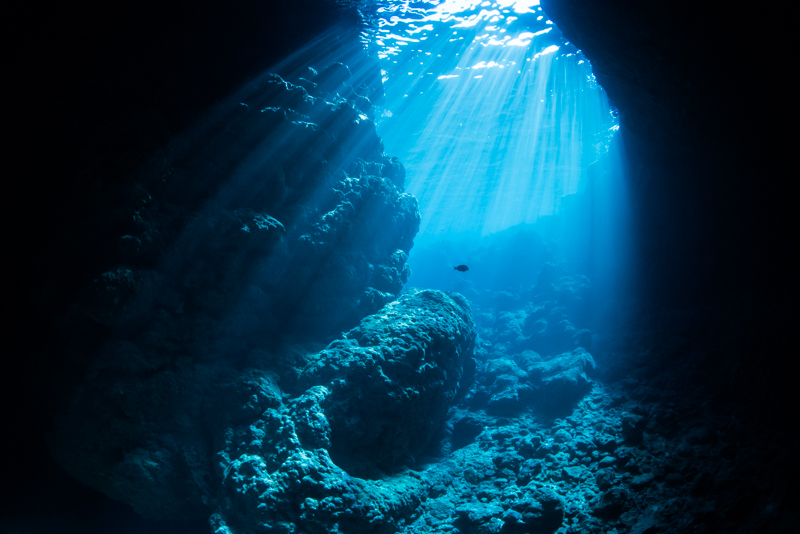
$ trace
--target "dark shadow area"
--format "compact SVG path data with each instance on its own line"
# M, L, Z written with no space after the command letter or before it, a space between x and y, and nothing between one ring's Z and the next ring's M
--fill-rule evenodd
M208 522L205 518L192 521L155 521L145 519L127 505L110 499L101 493L85 486L68 475L48 457L47 453L43 451L39 463L25 471L28 476L36 479L29 481L29 488L16 482L16 486L4 499L3 509L0 515L0 529L7 534L47 534L55 532L74 534L90 532L94 534L196 534L208 531Z

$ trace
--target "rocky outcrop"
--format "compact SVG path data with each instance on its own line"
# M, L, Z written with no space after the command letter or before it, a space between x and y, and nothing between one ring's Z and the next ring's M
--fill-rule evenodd
M420 221L415 199L402 192L404 172L401 163L384 155L373 123L334 91L334 103L315 96L275 75L268 75L258 89L248 94L258 105L239 103L218 110L216 116L188 138L175 143L173 158L154 161L142 172L130 221L119 239L116 256L118 266L99 276L85 293L73 316L74 321L89 319L108 328L129 329L141 318L161 315L169 323L204 323L205 341L225 339L224 344L272 345L289 335L324 338L356 324L361 317L376 311L396 296L410 273L405 263Z
M356 324L361 316L372 313L396 296L409 273L405 262L420 220L414 197L402 193L404 171L396 159L385 157L373 123L334 91L333 101L309 95L303 87L292 84L275 75L266 75L258 87L240 96L252 99L217 111L216 117L193 134L171 160L154 162L143 174L138 208L121 243L121 256L126 266L162 270L186 310L200 308L217 315L231 311L245 295L255 295L261 306L261 325L256 329L273 341L286 335L326 337ZM253 327L248 335L260 335Z
M446 295L437 291L410 290L398 300L388 305L378 314L365 318L359 327L347 333L343 339L328 346L300 377L300 385L323 384L330 390L321 403L330 425L331 452L348 462L365 461L386 468L415 463L414 457L423 452L444 422L449 406L472 385L463 375L474 348L476 332L467 301L457 294Z
M216 532L329 532L333 524L343 532L396 532L428 495L428 484L402 466L415 464L413 456L428 447L435 432L443 426L447 411L456 399L465 362L472 356L475 334L468 303L461 296L434 291L408 292L316 355L311 355L298 385L309 388L284 404L268 393L252 395L253 400L265 398L248 419L245 409L234 410L243 417L229 420L229 426L215 438L222 441L214 472L222 487L214 499L212 525ZM400 470L400 475L386 477L381 469ZM351 476L356 473L376 479L372 480Z
M386 469L404 469L403 464L415 465L414 456L424 451L443 426L449 408L470 384L462 372L473 355L475 335L469 305L461 296L433 291L412 291L381 310L321 352L304 356L308 363L299 380L299 394L290 397L280 386L281 377L265 369L238 370L228 362L198 363L188 357L154 364L143 349L132 342L121 342L96 364L59 421L53 452L71 474L149 517L177 519L190 518L210 508L221 513L214 521L230 525L233 532L256 532L256 525L268 524L273 532L291 532L293 523L311 531L325 532L329 525L339 521L390 533L426 496L424 484L407 477L387 484L355 478L348 473L376 476Z
M179 519L198 515L210 496L212 452L207 437L231 415L220 413L221 407L237 408L219 391L244 392L240 403L259 413L280 399L275 373L282 377L282 388L291 388L309 350L285 348L296 341L327 340L395 299L410 273L406 261L420 222L415 198L402 192L404 172L401 163L384 155L372 121L338 94L346 77L321 84L327 90L315 96L277 76L269 75L248 94L252 101L224 105L192 134L173 143L171 158L155 160L141 172L129 218L113 252L114 266L93 279L61 324L71 334L70 359L87 370L59 419L52 449L62 466L75 477L151 517ZM442 370L456 383L469 347L469 326L464 322L455 328L464 334ZM446 397L423 435L442 422L450 396L433 389L429 395ZM241 374L248 367L263 371ZM457 387L445 380L443 389Z

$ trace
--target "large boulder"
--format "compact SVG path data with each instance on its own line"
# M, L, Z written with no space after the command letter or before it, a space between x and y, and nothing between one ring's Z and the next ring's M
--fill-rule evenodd
M418 475L403 471L401 463L411 461L444 425L445 415L461 390L470 384L460 383L465 362L471 357L476 334L468 303L459 295L440 292L411 290L315 355L300 377L298 387L307 389L292 398L259 404L265 411L243 419L227 419L228 425L216 434L215 479L220 482L210 501L215 511L211 521L216 532L229 533L257 531L326 533L336 523L341 532L398 532L398 524L410 515L428 495L429 488ZM392 468L393 476L386 476L381 469Z
M256 368L242 371L220 363L202 364L185 357L173 363L155 359L136 343L119 341L107 358L97 359L66 410L59 418L52 453L71 475L152 518L185 519L203 514L209 508L219 511L214 520L220 529L231 521L236 525L268 524L278 532L291 532L295 523L312 532L322 532L338 518L359 525L378 524L378 531L394 532L397 520L408 515L425 496L425 486L411 476L383 484L352 478L367 462L371 474L412 462L444 425L447 411L470 384L463 380L465 364L472 358L476 333L468 302L457 294L411 290L319 353L305 356L309 363L300 377L294 398L282 391L277 374Z
M472 384L462 381L463 371L474 350L476 331L468 302L459 295L433 290L410 290L378 313L363 319L361 325L328 346L300 377L300 385L325 384L331 391L322 404L331 428L331 450L335 457L349 462L356 458L366 459L383 468L405 463L413 465L415 456L424 450L442 424L453 401Z

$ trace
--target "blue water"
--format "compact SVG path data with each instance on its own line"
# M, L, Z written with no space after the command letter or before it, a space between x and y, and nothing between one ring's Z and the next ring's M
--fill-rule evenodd
M419 200L422 222L411 256L412 278L408 284L449 288L460 273L445 272L447 266L469 262L489 236L512 228L535 232L556 245L558 257L603 279L619 278L625 270L628 247L627 207L624 173L624 151L615 110L593 76L590 63L547 18L536 0L529 1L479 2L462 1L399 3L381 9L374 44L378 47L386 96L376 121L388 155L397 156L407 167L407 190ZM516 257L496 258L498 263L526 261L524 250ZM429 276L432 269L441 269L442 279ZM535 283L533 276L523 283Z

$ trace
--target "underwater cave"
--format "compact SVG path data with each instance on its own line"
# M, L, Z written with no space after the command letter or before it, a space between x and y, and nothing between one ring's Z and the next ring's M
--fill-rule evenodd
M32 37L11 60L12 159L18 163L8 179L11 346L4 359L4 486L0 532L21 533L404 534L623 534L795 532L798 519L790 494L797 471L794 373L798 289L792 197L787 191L792 137L785 116L793 85L783 81L786 15L774 10L755 16L739 8L625 0L305 0L287 3L237 0L227 2L58 5L44 12L22 5L11 13Z

